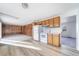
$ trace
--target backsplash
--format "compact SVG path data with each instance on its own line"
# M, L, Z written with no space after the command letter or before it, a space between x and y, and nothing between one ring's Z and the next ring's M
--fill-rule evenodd
M60 34L61 32L60 26L59 28L50 28L50 33L53 34Z
M41 26L40 28L40 32L47 33L56 34L60 34L61 32L61 31L60 27L56 28L52 28L44 26Z

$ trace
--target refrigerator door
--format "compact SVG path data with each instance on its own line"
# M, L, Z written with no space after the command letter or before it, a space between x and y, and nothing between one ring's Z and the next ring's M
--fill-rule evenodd
M0 21L0 38L2 38L2 23Z
M33 26L33 31L32 29L33 35L33 39L37 41L39 41L39 26Z

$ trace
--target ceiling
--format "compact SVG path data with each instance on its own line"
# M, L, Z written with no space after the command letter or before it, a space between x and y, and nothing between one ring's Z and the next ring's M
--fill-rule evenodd
M7 23L15 24L24 25L32 22L36 20L41 20L39 19L47 18L52 16L59 15L70 10L75 9L79 7L79 4L77 3L28 3L28 8L25 9L23 8L21 3L0 3L0 12L13 16L18 18L19 19L12 18L10 17L9 19L9 15L7 18L7 16L4 18L5 17L1 18L1 20L2 22Z

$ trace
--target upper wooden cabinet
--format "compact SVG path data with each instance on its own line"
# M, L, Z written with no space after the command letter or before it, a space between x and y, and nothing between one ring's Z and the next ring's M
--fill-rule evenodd
M49 27L59 27L60 25L60 17L58 17L60 16L49 19Z
M55 27L59 27L60 25L60 17L58 16L59 17L54 17L53 20L53 24L54 22L53 26Z
M48 26L49 26L49 20L45 20L45 25Z
M42 24L40 25L49 26L49 20L45 20L40 22Z
M40 22L35 22L31 24L33 25L42 25L42 24L41 20Z
M35 25L42 25L52 27L59 27L60 25L60 17L59 16L57 17L51 18L46 20L33 23Z
M40 20L38 23L38 25L41 25L42 24Z
M41 25L45 25L45 21L41 21Z
M34 23L31 24L33 25L39 25L39 23L38 22L34 22Z
M54 22L53 24L53 18L52 18L50 19L49 20L49 27L53 27Z

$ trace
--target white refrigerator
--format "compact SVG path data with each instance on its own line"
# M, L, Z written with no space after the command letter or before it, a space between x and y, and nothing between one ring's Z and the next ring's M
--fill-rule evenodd
M40 36L39 38L40 32L39 33L40 30L40 26L38 25L34 25L32 30L33 40L40 41Z
M0 21L0 38L2 38L2 23Z
M44 42L42 43L47 43L47 34L48 30L47 32L48 28L40 25L36 25L34 26L33 27L33 39L37 41Z

